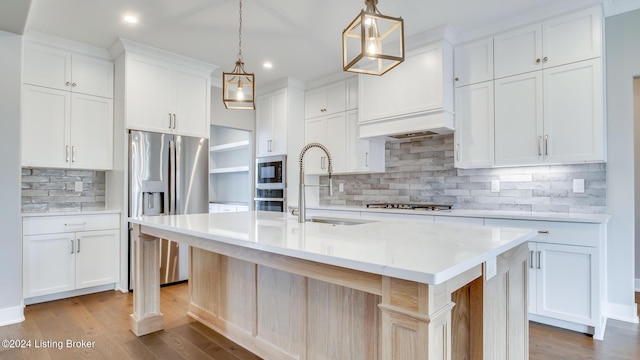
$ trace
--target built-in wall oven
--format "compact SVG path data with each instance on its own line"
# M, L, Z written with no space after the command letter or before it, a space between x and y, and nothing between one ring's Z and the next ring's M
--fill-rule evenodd
M255 203L255 210L264 211L286 212L286 156L273 156L271 157L264 157L256 159L256 178L255 195L254 199Z

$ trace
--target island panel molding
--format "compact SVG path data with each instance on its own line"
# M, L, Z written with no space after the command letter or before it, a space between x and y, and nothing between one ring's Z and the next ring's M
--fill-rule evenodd
M157 256L157 249L139 244L154 244L152 238L167 238L190 245L190 302L189 315L263 358L292 359L319 359L329 357L357 359L437 359L493 357L485 354L509 354L501 358L521 359L528 353L526 311L527 266L528 250L525 241L535 232L492 229L511 241L481 251L481 260L497 251L497 275L488 280L483 275L482 260L469 267L454 267L441 271L452 276L431 276L432 283L411 281L411 273L398 272L396 277L353 269L347 260L344 269L328 263L328 258L340 256L351 244L330 241L335 239L351 240L359 237L355 233L372 231L381 226L394 226L392 221L367 227L362 225L356 232L327 224L299 224L278 214L263 212L206 214L180 216L132 218L137 238L136 261L145 261L144 266L136 265L137 290L134 294L133 330L161 324L161 313L155 296L160 284L151 277L138 272L154 271L152 264ZM308 245L332 246L331 256L312 260L299 258ZM480 247L496 241L479 227L473 243ZM433 231L455 234L459 226L432 223ZM497 323L507 336L487 336ZM378 282L369 288L376 293L352 288ZM454 235L448 238L459 246L467 246ZM266 224L272 229L269 233L258 231ZM466 305L457 307L452 298ZM453 323L452 318L470 320ZM150 297L139 293L150 291ZM466 345L453 348L453 343ZM149 262L143 260L149 257L155 258ZM392 241L406 242L406 238Z

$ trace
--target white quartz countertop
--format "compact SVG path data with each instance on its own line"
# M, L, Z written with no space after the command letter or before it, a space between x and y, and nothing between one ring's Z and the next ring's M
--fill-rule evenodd
M418 215L441 216L473 217L480 218L509 219L547 221L573 222L592 223L607 223L611 217L609 214L591 214L569 213L534 212L512 211L484 210L473 210L457 209L433 211L417 210L386 209L351 206L331 205L321 206L307 206L307 210L311 209L340 211L361 212L364 218L367 212L382 213L393 213ZM297 208L295 205L290 207Z
M310 222L299 224L296 217L276 212L250 211L244 212L138 217L128 219L133 223L201 238L342 267L430 284L439 284L533 238L538 233L528 229L503 228L387 219L354 225L337 225Z

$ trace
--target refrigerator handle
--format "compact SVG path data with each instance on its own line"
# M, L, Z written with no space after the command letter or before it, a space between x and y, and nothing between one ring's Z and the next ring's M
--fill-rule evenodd
M170 171L169 178L169 207L168 214L176 214L176 141L169 141L169 167Z

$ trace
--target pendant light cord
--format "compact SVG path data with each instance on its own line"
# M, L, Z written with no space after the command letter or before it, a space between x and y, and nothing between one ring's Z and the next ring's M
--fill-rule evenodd
M239 3L239 45L238 60L242 61L242 52L241 48L242 44L242 0L240 0Z

